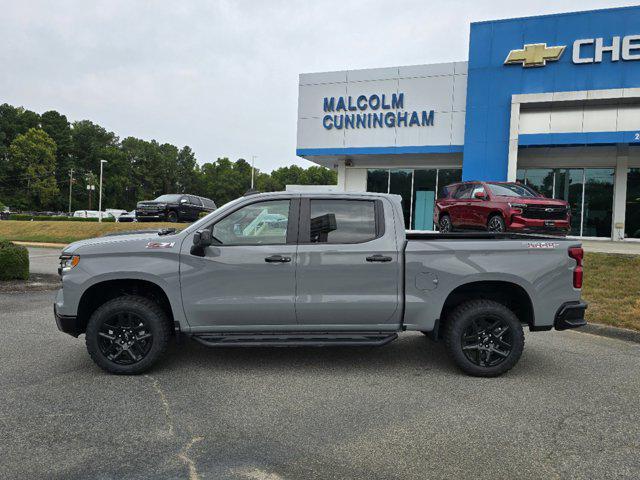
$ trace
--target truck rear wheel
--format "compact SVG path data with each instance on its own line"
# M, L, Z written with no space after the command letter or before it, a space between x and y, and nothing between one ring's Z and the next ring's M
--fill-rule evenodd
M167 221L172 223L176 223L178 220L178 216L177 212L173 211L169 211L167 215Z
M98 366L111 373L118 374L139 374L150 368L166 350L170 334L169 323L164 311L154 302L147 298L135 296L126 296L113 299L100 306L90 317L86 331L86 346L91 357Z
M491 300L470 300L458 306L450 315L446 325L445 340L448 353L457 365L467 374L482 377L493 377L501 375L511 369L520 359L524 346L524 333L521 323L512 311L502 304Z

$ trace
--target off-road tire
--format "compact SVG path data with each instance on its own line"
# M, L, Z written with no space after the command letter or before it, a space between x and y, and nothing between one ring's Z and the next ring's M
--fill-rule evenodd
M91 316L88 322L86 332L86 346L89 354L95 363L109 373L128 375L140 374L152 367L166 350L170 336L170 323L164 311L154 301L144 297L136 296L123 296L111 300L100 306ZM147 354L138 362L128 365L122 365L110 360L101 350L98 341L100 328L104 322L116 314L130 312L143 319L152 336L151 347Z
M521 322L511 310L501 303L491 300L478 299L465 302L454 309L448 317L445 326L444 338L448 354L461 370L470 375L480 377L496 377L510 370L518 361L522 354L524 346L524 334ZM493 366L482 366L475 363L468 358L463 350L463 335L474 321L478 322L485 318L499 319L510 329L511 341L511 349L507 357L498 364Z

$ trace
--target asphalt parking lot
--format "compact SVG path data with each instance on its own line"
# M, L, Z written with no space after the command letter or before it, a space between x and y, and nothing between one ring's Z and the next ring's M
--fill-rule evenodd
M208 349L188 340L171 348L169 356L147 375L132 377L109 376L96 367L85 352L83 337L75 339L57 331L51 314L52 292L0 294L0 359L0 478L133 478L242 479L381 478L640 478L640 345L576 332L548 332L528 334L524 357L510 373L498 379L477 379L461 375L444 355L443 347L418 334L405 334L397 341L383 348Z

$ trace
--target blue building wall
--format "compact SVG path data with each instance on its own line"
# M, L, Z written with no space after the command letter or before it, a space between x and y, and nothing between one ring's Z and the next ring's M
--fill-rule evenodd
M472 23L470 37L465 134L463 157L463 180L506 180L507 176L511 98L512 94L640 87L640 61L622 61L612 62L610 54L605 53L601 63L577 64L572 63L572 44L576 39L604 37L604 45L609 45L613 36L640 34L640 6L495 21ZM566 49L559 61L548 62L546 66L525 68L520 65L505 65L504 61L510 51L534 43L545 43L549 46L566 45ZM583 48L584 56L589 56L590 48Z

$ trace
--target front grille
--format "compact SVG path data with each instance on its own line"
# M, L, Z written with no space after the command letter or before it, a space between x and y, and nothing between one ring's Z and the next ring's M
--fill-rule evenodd
M555 220L563 220L567 218L567 210L565 207L561 206L543 207L545 206L527 206L523 211L522 217L532 219Z

